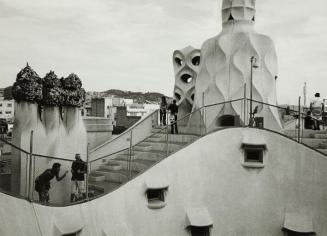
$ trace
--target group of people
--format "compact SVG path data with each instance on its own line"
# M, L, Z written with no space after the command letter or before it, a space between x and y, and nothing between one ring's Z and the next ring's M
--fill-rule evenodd
M168 105L167 100L166 102L166 97L163 96L161 99L160 108L160 125L164 125L163 126L167 125L167 115L169 112L169 118L171 126L171 133L174 134L174 133L178 134L177 120L178 108L177 103L176 105L176 100L173 100L173 103L172 103Z
M87 172L87 164L81 158L81 154L75 154L75 160L72 164L71 169L72 176L71 179L71 202L79 201L86 198L86 192L85 175ZM50 199L49 194L50 186L50 182L54 177L58 182L65 178L69 171L65 171L63 175L59 177L61 167L61 163L54 163L51 169L47 169L40 175L35 179L35 191L37 191L39 196L39 202L43 204L48 204Z
M305 129L321 130L320 129L320 127L323 121L322 120L324 112L324 103L320 98L320 93L316 93L315 96L315 98L311 101L310 106L310 110L308 111L304 120L304 125Z

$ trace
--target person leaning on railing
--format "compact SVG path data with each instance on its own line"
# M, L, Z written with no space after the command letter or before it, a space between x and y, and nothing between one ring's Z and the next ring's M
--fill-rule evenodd
M45 170L42 174L37 177L35 181L35 191L37 191L39 195L39 202L43 204L48 204L50 199L49 194L50 187L50 182L55 176L57 181L60 181L67 176L68 171L64 171L66 172L60 177L59 176L61 164L59 163L54 163L51 169L49 169Z

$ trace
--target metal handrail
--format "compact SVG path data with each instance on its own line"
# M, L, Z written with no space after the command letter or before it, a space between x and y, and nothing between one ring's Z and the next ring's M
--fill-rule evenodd
M231 103L244 100L244 98L238 98L240 99L236 99L228 101L218 103L202 106L204 107L202 107L198 109L205 108L214 106L223 105L229 103Z
M258 103L269 106L285 110L288 110L295 113L299 113L299 112L300 111L296 110L289 109L275 105L270 104L259 101L252 99L253 102ZM326 125L327 125L327 123L317 119L316 118L311 116L312 119L320 122L321 124ZM307 114L306 113L301 111L300 114L302 115L300 116L304 115L306 116ZM251 101L250 99L246 99L247 101Z
M75 160L62 158L57 157L44 155L33 153L32 152L32 156L42 158L48 159L52 159L62 161L66 161L70 162L69 161L73 162Z
M91 150L90 149L90 154L91 153L108 144L109 144L118 139L124 135L130 132L137 127L142 124L149 119L152 118L152 117L154 114L159 112L159 109L158 109L154 111L148 115L148 116L136 123L128 129L122 133L118 136L100 145L96 147Z
M252 103L253 102L258 103L269 106L285 110L289 110L289 111L298 113L298 112L297 110L287 109L287 108L276 105L274 105L260 101L259 101L252 99ZM250 101L251 101L251 99L246 98L248 99L245 100Z
M125 149L120 150L116 152L103 156L100 157L90 161L88 162L91 163L98 161L102 159L104 159L117 154L121 152L129 150L129 148L125 148Z
M0 141L5 143L13 147L19 151L24 153L27 154L31 154L29 152L21 148L20 148L17 146L9 142L4 139L0 138Z

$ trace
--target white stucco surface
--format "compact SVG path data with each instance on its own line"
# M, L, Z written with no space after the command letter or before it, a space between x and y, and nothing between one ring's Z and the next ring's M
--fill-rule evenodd
M60 225L61 229L82 227L82 235L188 235L187 210L199 207L207 209L212 221L211 235L240 235L251 236L274 235L282 236L285 214L307 214L313 221L314 231L319 235L327 235L327 177L327 161L326 157L281 135L262 130L253 129L233 128L220 131L202 138L171 156L136 178L110 194L90 202L80 205L60 208L46 207L34 204L42 235L56 235L56 224L64 222L73 225L68 226ZM1 218L7 218L0 222L1 235L39 235L31 204L27 202L0 194ZM266 162L264 168L254 169L241 166L244 156L242 145L243 135L261 136L265 141L267 148L265 155ZM166 206L161 209L153 210L148 208L145 193L147 179L158 178L165 178L169 185L166 195ZM23 223L9 226L2 226L9 218L15 222L15 216L24 218ZM75 217L80 220L70 220Z

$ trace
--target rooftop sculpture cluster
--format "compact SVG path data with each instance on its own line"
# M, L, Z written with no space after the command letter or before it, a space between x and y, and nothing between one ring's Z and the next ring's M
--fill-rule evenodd
M250 102L250 109L249 114L253 119L254 109L251 107L257 107L256 117L264 120L265 127L274 130L279 130L282 128L279 116L278 111L274 106L265 106L264 103L277 105L276 88L276 80L278 73L277 57L273 41L268 36L257 33L255 29L255 8L256 0L222 0L222 31L216 36L205 41L200 50L191 47L187 47L181 50L176 50L173 55L173 63L175 71L175 80L174 97L178 102L181 111L185 111L186 114L201 108L201 107L210 105L205 114L207 130L214 129L218 127L226 125L225 122L235 125L239 123L244 124L250 124L248 117L244 114L244 110L241 102L228 102L245 97L258 102ZM226 103L223 105L211 106L211 104Z
M24 101L33 103L37 103L42 105L53 106L66 106L81 107L85 100L85 91L82 87L82 83L80 79L77 75L72 73L68 77L59 79L53 70L46 74L44 78L42 78L27 64L17 75L16 81L13 86L13 91L12 91L14 99L18 102Z

